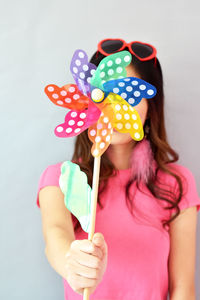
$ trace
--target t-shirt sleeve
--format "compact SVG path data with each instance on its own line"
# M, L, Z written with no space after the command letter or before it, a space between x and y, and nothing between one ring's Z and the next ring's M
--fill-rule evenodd
M42 173L39 179L37 195L37 200L36 202L38 207L40 207L39 200L39 193L41 189L47 186L58 186L59 188L59 178L61 170L61 164L57 164L55 165L51 165L46 168Z
M61 167L62 163L58 163L58 164L48 166L42 173L39 179L37 194L36 203L39 208L40 208L39 199L39 193L41 189L47 186L55 186L60 187L59 184L59 179L61 172ZM73 226L75 226L78 221L76 217L72 214L71 213L72 217Z
M197 213L200 209L200 198L197 191L196 182L194 176L191 171L187 168L179 165L179 175L181 175L183 187L183 195L180 202L178 204L180 210L183 210L190 207L195 206L197 207ZM174 207L171 211L171 214L176 211Z

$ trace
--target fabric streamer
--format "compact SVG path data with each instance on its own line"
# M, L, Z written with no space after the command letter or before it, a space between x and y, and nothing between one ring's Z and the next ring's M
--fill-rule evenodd
M97 67L93 64L88 62L87 54L83 50L79 49L75 51L71 61L70 70L74 79L76 84L67 84L61 87L61 88L54 84L50 84L45 87L45 92L49 99L56 105L69 109L65 117L64 123L57 125L54 132L57 137L65 138L75 136L88 129L88 136L92 143L91 153L94 158L94 164L92 190L87 181L87 177L85 173L81 171L78 165L69 161L65 161L61 167L61 174L59 180L60 187L64 195L64 199L65 205L73 215L75 215L79 221L83 230L89 233L88 239L92 240L94 234L100 165L100 157L110 145L112 138L113 129L123 133L128 132L134 140L139 141L143 139L144 135L142 122L138 113L134 106L138 105L143 98L149 99L155 96L157 91L154 86L139 78L133 77L127 77L126 67L131 63L131 54L127 51L121 51L110 55L104 58ZM87 287L84 291L84 300L89 299L89 293Z

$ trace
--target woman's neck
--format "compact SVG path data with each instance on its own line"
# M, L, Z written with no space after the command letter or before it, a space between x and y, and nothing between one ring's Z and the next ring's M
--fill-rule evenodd
M121 169L126 169L130 168L130 160L131 154L136 143L135 141L131 141L131 142L123 144L119 144L113 145L111 143L107 151L107 155L108 157L114 165L116 169L120 170Z

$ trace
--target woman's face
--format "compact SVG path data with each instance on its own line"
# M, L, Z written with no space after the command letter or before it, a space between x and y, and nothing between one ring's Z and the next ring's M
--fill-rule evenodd
M113 132L111 143L112 144L123 144L127 143L131 141L134 143L136 141L134 141L129 133L121 133L114 129ZM142 99L138 105L134 106L134 110L135 108L139 114L143 125L144 125L146 119L148 108L148 104L147 99L143 98ZM133 65L130 65L126 67L127 73L127 77L136 77L140 78L140 77L135 71Z

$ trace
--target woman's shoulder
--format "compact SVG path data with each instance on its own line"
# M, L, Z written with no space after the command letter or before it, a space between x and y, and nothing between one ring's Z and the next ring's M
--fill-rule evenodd
M174 163L168 163L167 166L169 169L171 171L170 173L162 172L164 171L159 171L159 174L163 177L167 178L167 179L172 181L176 178L170 174L172 171L173 175L174 173L179 176L184 180L186 179L187 180L194 176L190 168L186 167L186 166L176 162L177 163L172 162Z

